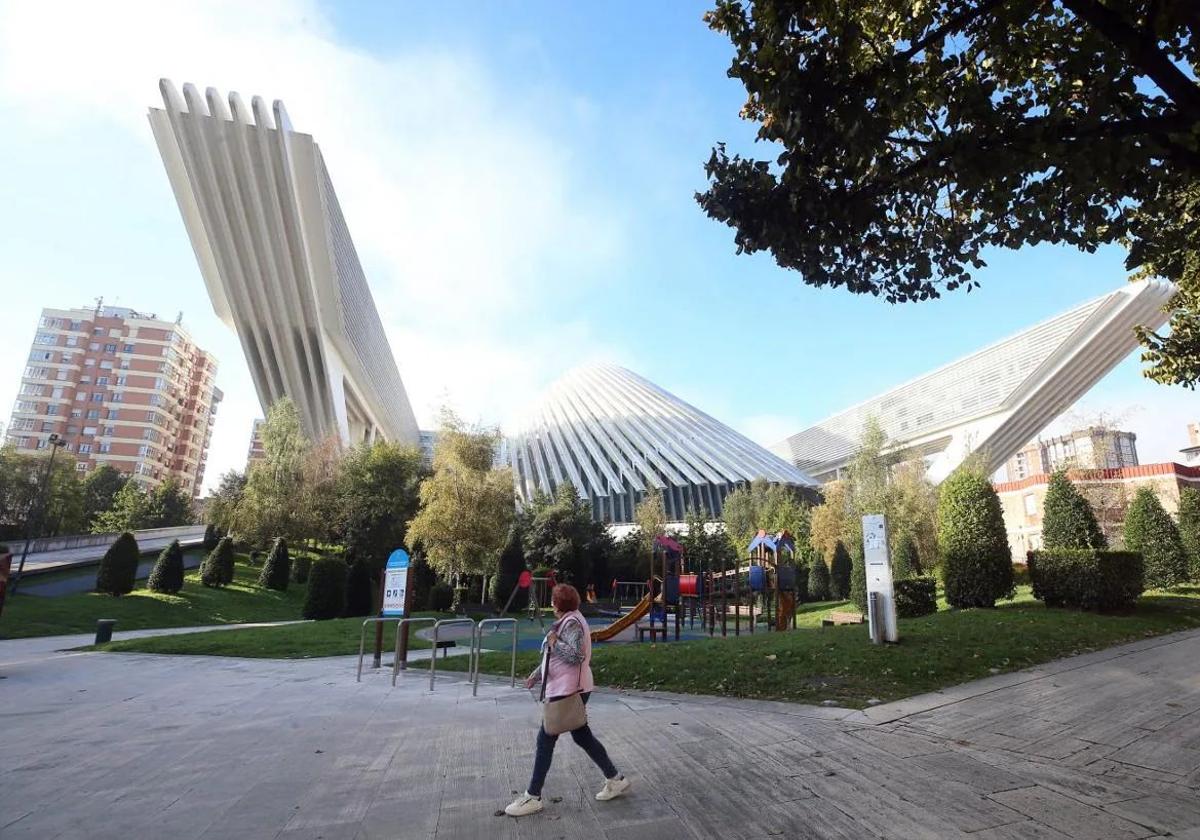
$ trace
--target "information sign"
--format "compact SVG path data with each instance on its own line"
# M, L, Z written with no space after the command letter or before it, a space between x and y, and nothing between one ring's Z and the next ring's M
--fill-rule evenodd
M403 548L398 548L389 556L385 569L383 606L381 615L385 617L404 617L410 565L410 559L408 554Z

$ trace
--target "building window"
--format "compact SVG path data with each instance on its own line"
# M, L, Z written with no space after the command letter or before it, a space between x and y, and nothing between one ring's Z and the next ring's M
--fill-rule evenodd
M66 381L68 377L67 376L67 370L59 370L56 374L56 381Z
M35 351L30 353L30 361L52 361L53 355L52 351Z
M86 415L87 419L91 420L95 420L99 419L99 410L93 409L88 411Z
M43 421L41 425L41 431L45 433L46 432L54 432L54 423L49 421Z
M105 426L102 433L104 437L105 436L111 437L114 433L114 427L110 426Z
M95 360L91 358L85 358L83 364L84 367L95 367Z
M94 402L102 402L104 399L104 394L101 392L97 392L92 394L91 400Z
M96 382L97 385L109 385L109 377L105 376L97 377Z
M150 449L148 445L140 445L138 451L139 456L144 456L148 454Z
M54 416L58 414L58 406L54 404L47 404L45 414L50 416Z
M113 362L109 360L105 360L100 362L100 369L111 370L113 369Z
M108 409L107 412L106 419L113 420L119 419L119 414L118 410L114 409Z
M148 428L143 430L143 439L148 440L152 440L154 435L154 430Z
M99 336L104 334L104 329L101 327L94 327L92 331L93 335Z
M112 343L108 343L104 345L104 351L107 353L116 353L116 344Z
M83 429L83 435L86 437L92 437L96 436L97 431L97 427L93 426L85 426Z
M81 443L78 448L78 452L81 454L90 454L92 450L92 445L85 443Z
M76 471L81 472L87 471L88 467L88 462L84 461L77 461L76 464Z
M77 409L73 409L70 413L71 419L77 419L81 418L82 414L81 410Z
M98 351L100 348L100 342L89 342L88 349L92 351Z
M57 336L51 333L39 332L35 334L34 344L57 346Z
M1024 496L1024 506L1026 515L1031 516L1036 515L1037 511L1037 499L1036 495L1031 493Z
M67 336L65 342L65 346L72 347L78 347L78 336Z
M124 387L127 383L127 377L123 375L118 375L116 378L115 385L119 387Z
M111 444L107 442L101 442L98 447L98 451L101 453L109 453L111 448Z
M121 392L117 392L111 395L111 402L118 402L123 401L123 395Z
M64 388L61 386L55 386L52 390L52 398L57 399L62 399L64 396Z

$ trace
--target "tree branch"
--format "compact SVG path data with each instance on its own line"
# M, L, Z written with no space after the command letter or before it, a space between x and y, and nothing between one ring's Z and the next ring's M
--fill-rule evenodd
M946 22L925 34L911 45L905 52L897 54L892 60L897 64L907 61L915 56L932 44L943 38L960 30L1008 1L1006 0L985 0L978 6L969 8L949 18Z
M1200 121L1200 87L1192 80L1160 50L1156 40L1130 25L1120 14L1107 7L1097 0L1062 0L1064 6L1079 18L1093 27L1108 40L1124 51L1128 58L1142 70L1165 93L1183 110Z

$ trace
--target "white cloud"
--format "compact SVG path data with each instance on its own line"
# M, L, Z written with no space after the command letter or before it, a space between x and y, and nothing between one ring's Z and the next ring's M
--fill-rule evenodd
M609 270L623 246L622 218L585 184L566 143L537 115L561 112L565 121L588 119L588 101L541 87L518 95L499 89L477 56L421 44L387 55L369 54L340 42L319 6L305 0L187 3L142 2L57 4L0 0L0 111L20 118L5 129L86 139L91 126L121 127L157 161L145 114L148 106L157 105L159 77L284 101L296 128L314 136L322 149L420 421L430 423L436 405L447 399L466 415L492 422L506 421L540 386L577 359L603 351L603 345L568 314L580 293ZM229 398L218 419L208 483L222 470L242 463L254 400ZM220 385L244 395L244 361L223 357ZM173 206L163 208L164 224L181 224ZM122 298L135 306L139 290L125 288Z

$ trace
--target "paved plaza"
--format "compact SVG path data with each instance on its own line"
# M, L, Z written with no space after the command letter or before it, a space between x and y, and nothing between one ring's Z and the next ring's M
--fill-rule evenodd
M494 815L528 780L537 710L528 693L492 679L474 696L459 674L441 677L432 695L423 671L408 673L393 690L386 672L370 672L356 685L353 657L292 662L54 652L65 640L19 640L0 643L0 838L324 838L596 838L602 840L821 838L1200 838L1200 631L1155 639L860 712L785 704L648 694L597 693L589 709L593 727L620 767L636 781L631 796L604 804L593 800L600 776L568 739L562 739L546 788L547 811L520 821Z

